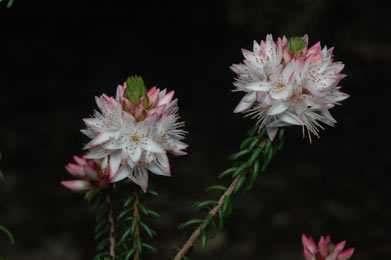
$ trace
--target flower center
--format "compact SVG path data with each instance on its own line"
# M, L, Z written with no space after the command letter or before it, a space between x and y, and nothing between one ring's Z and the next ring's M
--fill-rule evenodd
M137 136L131 136L130 140L133 142L139 142L140 140L141 139Z

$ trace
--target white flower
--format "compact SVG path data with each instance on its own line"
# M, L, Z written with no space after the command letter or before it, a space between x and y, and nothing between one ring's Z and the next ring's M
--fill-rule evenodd
M81 131L92 139L84 148L89 150L85 157L91 159L102 159L102 167L109 165L111 182L116 182L128 178L138 185L146 192L148 184L148 171L159 175L170 176L170 167L167 152L176 155L185 155L184 149L188 146L181 141L184 137L185 131L178 129L185 124L178 121L177 108L177 100L173 98L174 92L172 91L166 94L165 90L161 91L155 87L147 92L140 78L130 78L127 82L130 87L125 84L117 88L117 95L115 99L104 95L96 100L102 113L96 112L93 118L84 119L88 128Z
M267 35L266 41L261 41L261 45L254 41L253 52L243 49L244 59L243 64L235 64L230 67L237 75L235 83L236 91L247 92L233 112L244 112L259 119L260 127L266 127L269 137L273 140L279 127L291 125L302 125L307 131L311 141L310 133L318 136L319 128L323 129L320 122L333 126L336 122L329 112L331 108L350 96L340 91L339 82L346 75L340 74L344 66L341 62L334 62L332 53L333 49L321 48L320 43L317 43L308 49L308 37L299 38L295 37L288 41L285 37L274 42L271 35Z

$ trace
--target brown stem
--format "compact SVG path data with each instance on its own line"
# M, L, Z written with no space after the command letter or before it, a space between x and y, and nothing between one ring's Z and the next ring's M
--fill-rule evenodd
M108 220L110 224L110 256L112 260L116 259L115 258L115 239L114 235L115 231L115 226L113 218L112 202L111 201L110 195L110 191L109 191L106 196L106 202L108 203L109 207L109 211Z
M223 193L215 207L209 211L209 213L213 218L222 206L224 201L224 198L231 195L235 189L241 176L247 173L248 169L245 169L235 178L227 190ZM173 260L182 260L182 259L186 254L189 249L195 242L199 236L201 232L201 228L203 224L202 225L201 223L177 254ZM262 140L259 146L264 147L265 147L266 143L266 140Z
M139 225L140 217L138 205L139 205L139 194L136 185L133 185L135 199L133 205L134 210L133 215L134 218L137 218L137 222L133 238L133 246L135 249L134 260L138 260L139 258L140 252L139 252L137 244L136 239L140 234Z
M222 206L223 205L224 199L226 196L230 196L233 192L241 176L245 174L247 170L244 170L235 178L229 187L223 194L220 198L217 204L214 208L209 211L209 214L213 216L217 213ZM181 250L178 252L174 259L175 260L181 260L186 254L190 247L194 244L196 240L199 236L201 232L201 229L202 225L201 223L188 240L183 246Z

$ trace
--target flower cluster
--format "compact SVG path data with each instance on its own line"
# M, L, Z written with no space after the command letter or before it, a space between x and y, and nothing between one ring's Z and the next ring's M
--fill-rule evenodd
M344 240L336 245L332 244L329 236L323 237L322 235L317 246L312 237L307 238L303 233L302 237L302 241L304 249L304 255L307 260L347 260L352 256L354 252L354 248L350 248L343 251L346 242Z
M323 129L320 122L333 126L336 122L329 112L331 108L350 96L340 91L339 83L346 75L340 73L344 67L342 63L333 61L333 48L321 47L320 41L308 49L308 36L300 37L294 37L289 40L284 37L274 42L271 35L267 35L266 41L254 42L253 51L243 50L244 59L243 64L233 64L230 69L238 75L234 83L237 91L247 92L233 112L245 112L259 119L260 127L266 127L269 137L273 140L279 127L291 125L302 125L304 136L306 127L311 142L310 132L318 137L319 128Z
M88 152L84 155L84 159L99 161L102 171L106 173L110 182L116 182L128 178L141 187L145 193L148 185L148 171L159 175L170 176L170 166L167 154L182 155L186 154L183 150L188 146L181 141L186 132L180 129L185 123L179 122L177 100L173 99L174 91L169 92L153 87L148 92L141 77L131 77L122 85L118 86L115 99L104 94L95 100L100 111L95 111L93 117L84 119L87 128L81 131L92 140L83 147Z
M80 179L81 180L62 181L61 184L66 187L73 191L87 191L87 190L107 188L111 185L110 182L108 173L106 168L101 167L101 160L92 160L75 156L74 157L76 164L70 163L65 167L68 172L72 175Z

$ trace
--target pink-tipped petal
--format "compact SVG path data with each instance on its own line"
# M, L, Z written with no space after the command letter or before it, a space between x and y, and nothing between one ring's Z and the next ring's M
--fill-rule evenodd
M133 170L132 168L128 166L124 166L112 177L114 178L110 178L110 181L113 183L118 182L128 177L132 174Z
M346 250L345 250L338 255L337 260L346 260L350 258L353 254L354 252L354 248L350 248Z
M87 182L83 180L72 180L70 181L62 181L61 184L67 188L73 191L83 191L87 190L91 188L88 182Z

